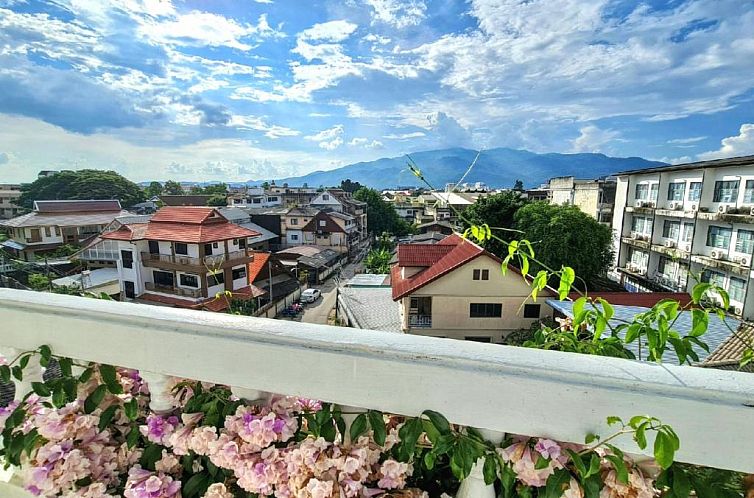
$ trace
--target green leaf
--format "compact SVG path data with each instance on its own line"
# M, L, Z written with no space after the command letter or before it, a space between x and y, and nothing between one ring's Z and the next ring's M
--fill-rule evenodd
M103 381L111 393L117 395L123 393L122 387L117 380L117 374L116 369L112 366L103 364L99 366L99 371Z
M540 455L537 460L535 464L535 470L540 470L548 467L549 465L549 460Z
M386 437L386 431L384 419L382 412L373 410L367 411L367 417L371 428L373 432L373 436L376 443L380 446L384 446Z
M23 451L26 452L27 456L30 456L36 445L36 443L43 438L37 434L37 429L33 429L23 437Z
M654 449L654 457L660 467L666 470L672 464L675 452L675 444L667 434L662 431L658 431L655 438Z
M431 451L424 454L424 463L425 467L429 470L433 470L436 459L436 454Z
M425 410L423 413L430 421L440 434L445 435L450 433L451 431L450 425L447 419L441 414L435 411L429 410Z
M558 291L559 293L559 298L561 301L565 299L570 291L573 284L575 280L575 274L574 270L570 267L566 266L562 268L561 273Z
M139 401L135 398L131 398L131 401L123 405L123 410L128 418L128 420L135 420L139 415Z
M62 380L62 384L64 391L66 395L66 402L71 402L78 398L78 383L77 379L73 377L69 377Z
M691 295L692 296L692 300L694 304L699 304L703 298L705 294L712 286L710 283L699 283L693 287Z
M66 403L66 394L64 389L62 383L58 383L53 390L52 401L53 405L57 408L63 407Z
M573 316L577 316L581 314L587 302L587 298L582 296L575 301L574 302L572 306L572 310Z
M140 459L140 462L143 468L145 468L151 471L155 471L155 463L161 459L163 446L152 443L151 442L144 450ZM138 428L133 426L132 431L138 432Z
M547 480L545 489L543 495L538 495L544 498L560 498L563 494L567 485L570 481L570 473L565 469L557 469Z
M0 365L0 380L5 383L9 383L11 378L11 374L10 367L7 365Z
M615 455L606 455L605 458L611 462L616 472L617 479L624 484L628 484L628 479L629 477L627 468L623 459Z
M99 405L105 397L107 389L105 385L100 385L85 399L84 407L85 413L89 414L96 410Z
M494 455L486 455L483 468L483 474L484 480L486 485L491 485L496 480L497 476L497 464L496 459Z
M619 424L617 423L623 424L623 422L621 418L617 416L608 416L606 420L608 425L612 425Z
M51 394L51 390L44 383L40 382L32 382L31 386L34 393L41 397L49 397Z
M592 452L591 457L589 463L589 467L584 477L585 479L591 476L599 474L600 469L601 461L600 457L596 453Z
M93 373L93 369L90 367L86 369L85 369L79 377L79 382L82 383L86 383L91 377Z
M590 444L600 439L600 436L596 434L590 433L585 436L585 444Z
M570 449L566 449L566 453L567 452L580 476L585 476L587 472L586 467L581 456L574 451Z
M645 449L647 446L647 441L645 432L647 427L649 426L649 422L645 422L636 427L634 435L634 439L640 449Z
M416 444L423 430L422 420L419 418L414 418L406 421L399 431L400 442L398 448L398 459L401 461L406 462L410 461L414 454Z
M52 355L50 347L47 345L44 345L40 346L39 351L41 357L41 361L45 361L45 365L41 365L45 367L46 367L50 360Z
M28 365L30 358L31 354L27 354L27 355L22 356L19 361L19 365L21 369L25 369Z
M23 371L20 366L16 365L18 366L14 366L11 368L11 372L14 378L19 381L19 382L23 380Z
M609 321L614 315L614 309L612 305L607 301L603 298L598 298L597 301L601 304L603 312L605 319Z
M140 434L138 429L135 425L134 427L132 427L128 434L126 438L126 441L128 448L132 448L137 444L139 437Z
M182 488L181 495L185 498L201 497L205 492L211 483L210 475L205 471L194 475L190 478L188 480Z
M70 358L58 357L58 362L61 372L64 377L68 377L72 376L72 361Z
M350 439L353 442L357 441L359 437L367 431L367 420L366 416L363 412L355 418L349 430Z
M699 309L691 309L692 317L692 327L689 335L693 337L698 337L706 333L708 328L709 316L707 312L703 310Z
M117 409L117 405L113 405L104 410L100 417L98 425L100 432L104 431L105 429L110 423Z

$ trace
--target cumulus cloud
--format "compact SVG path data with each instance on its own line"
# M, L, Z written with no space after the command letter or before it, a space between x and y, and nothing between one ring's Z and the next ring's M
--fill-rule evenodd
M300 131L282 126L269 124L262 118L255 116L233 115L230 120L229 125L241 129L255 130L263 132L266 137L273 139L296 136L300 135Z
M698 155L699 159L704 160L749 155L754 155L754 124L750 123L745 123L740 126L739 135L728 137L722 139L720 149L703 153Z
M598 152L602 151L604 145L620 137L620 133L614 130L608 129L601 129L593 124L580 128L580 135L572 141L572 152Z
M354 147L362 147L366 149L380 149L384 148L384 144L380 141L374 139L370 141L368 138L362 137L356 137L348 142L348 145Z
M343 125L339 124L327 129L323 130L315 134L306 136L304 138L311 141L317 142L319 147L328 150L335 150L343 144L343 139L344 129Z
M346 40L356 29L359 25L343 20L336 20L317 24L301 32L297 37L301 40L312 40L336 42L340 42Z
M417 25L426 17L427 6L425 2L421 0L366 0L366 4L370 6L373 12L373 22L379 22L389 24L399 29Z
M460 125L458 121L454 118L441 111L437 111L427 115L426 118L427 123L426 127L434 137L438 138L443 145L452 146L467 145L471 140L471 134L467 129Z

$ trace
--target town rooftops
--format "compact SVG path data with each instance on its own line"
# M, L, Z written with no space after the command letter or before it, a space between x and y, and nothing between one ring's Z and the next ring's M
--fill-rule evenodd
M165 206L207 206L207 203L212 196L210 195L163 195L158 196Z
M187 243L203 243L233 239L257 237L260 233L231 223L216 209L209 207L177 207L173 206L162 208L152 216L143 233L140 228L138 233L127 225L115 231L102 235L102 239L125 240L158 240Z
M744 353L746 351L754 346L754 323L750 322L741 322L736 332L730 335L716 348L715 348L703 362L701 366L705 367L732 370L739 370L739 366ZM741 368L741 371L754 372L754 363L750 363ZM700 338L704 341L704 335Z
M318 212L307 224L303 226L302 231L311 232L321 231L326 232L344 232L344 229L333 220L328 213ZM325 222L323 226L321 222Z
M257 281L260 273L267 268L267 264L270 258L271 253L267 252L254 252L254 257L252 262L248 264L248 276L249 282L253 282Z
M638 306L650 308L662 300L669 299L679 302L681 307L686 307L692 300L691 296L687 293L661 292L590 292L589 297L593 299L602 298L611 304L615 305ZM579 299L582 295L576 292L571 292L568 297L573 300Z
M34 202L34 211L41 213L80 213L85 212L89 213L94 212L118 212L122 210L119 200L40 200Z
M496 257L479 246L457 234L453 234L434 245L416 244L398 245L398 264L393 266L391 270L392 292L393 301L400 299L472 260L484 254L496 259ZM401 275L401 267L423 267L427 268L412 276L404 279Z
M754 155L742 156L729 158L695 162L671 165L667 165L654 167L622 171L616 175L626 175L635 174L654 173L674 171L705 168L720 168L727 167L750 166L754 165Z

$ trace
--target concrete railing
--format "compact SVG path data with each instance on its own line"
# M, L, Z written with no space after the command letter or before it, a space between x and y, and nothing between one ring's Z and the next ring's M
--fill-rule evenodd
M550 437L556 440L581 443L587 433L607 435L614 431L605 425L606 416L652 415L675 428L682 444L676 458L681 461L747 472L754 472L754 375L749 373L645 363L628 360L373 331L299 323L5 289L0 289L1 347L23 352L47 343L57 355L139 369L156 393L169 375L230 385L237 389L256 390L319 399L353 407L371 408L399 414L417 415L427 408L441 412L452 422L493 431ZM615 443L629 451L638 451L629 437ZM17 391L25 393L35 376L29 374Z

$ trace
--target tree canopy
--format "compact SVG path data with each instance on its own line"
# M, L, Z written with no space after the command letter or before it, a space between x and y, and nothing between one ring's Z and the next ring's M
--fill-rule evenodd
M221 207L227 206L227 196L224 194L214 194L208 199L207 204L208 206Z
M481 225L486 224L495 229L495 234L507 241L519 238L516 233L498 229L514 229L514 216L518 210L529 202L517 192L508 191L497 194L480 197L477 202L465 209L463 216L464 230L472 225ZM504 255L506 249L504 244L498 240L490 239L485 242L485 248L497 255Z
M161 195L163 192L163 186L160 182L152 181L144 190L146 198L149 199L153 197Z
M516 238L529 240L532 244L537 259L556 270L564 266L571 266L576 274L585 280L588 285L607 270L613 258L612 241L612 233L609 227L598 222L575 206L559 205L552 205L545 202L534 202L523 206L515 214L515 228L522 232ZM536 271L534 263L531 270Z
M35 200L73 200L96 199L118 199L123 207L129 207L144 200L144 191L136 184L130 181L114 171L85 169L74 171L63 171L50 176L39 178L33 182L22 186L22 193L17 202L20 206L31 209Z
M199 186L192 186L190 193L198 195L226 195L228 191L227 183L220 183L216 184L208 185L203 187Z
M341 181L340 188L346 192L354 193L364 186L358 182L351 181L350 179L346 179Z
M353 194L354 199L367 203L367 224L369 232L378 236L386 232L395 235L404 235L410 233L411 227L407 222L400 218L394 208L390 204L383 200L379 192L374 189L363 187Z

